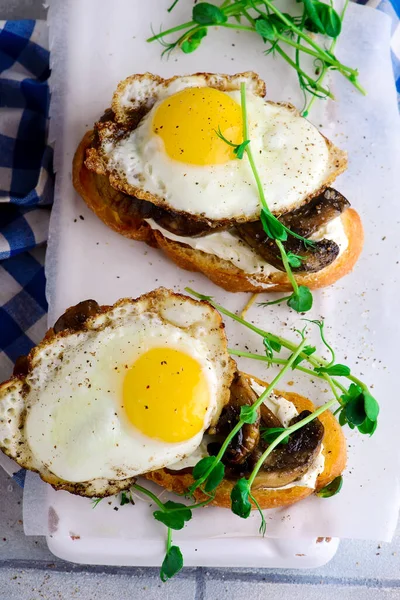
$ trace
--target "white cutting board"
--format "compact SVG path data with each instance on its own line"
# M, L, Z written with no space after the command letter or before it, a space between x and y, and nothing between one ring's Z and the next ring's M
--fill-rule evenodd
M316 536L390 538L396 523L399 500L398 457L388 442L398 426L397 401L391 394L396 367L389 330L394 340L400 332L399 322L390 318L396 311L395 292L397 288L395 221L400 219L396 201L395 146L400 136L389 52L389 24L386 16L366 8L350 6L339 54L349 64L357 63L370 95L364 99L336 78L334 88L341 102L325 104L314 113L314 119L340 147L352 149L349 172L339 179L337 186L362 213L367 236L364 254L353 274L329 289L316 293L312 318L328 317L328 336L338 350L338 358L353 366L374 389L384 409L379 430L371 441L349 434L350 472L340 495L328 501L312 498L290 509L268 512L268 535L275 539L262 540L258 535L258 515L244 521L222 509L207 508L175 537L184 549L186 565L305 567L321 565L333 555L339 542L315 544ZM148 70L164 75L201 71L237 72L254 68L266 79L271 98L297 102L294 76L279 62L263 57L263 47L251 37L228 31L212 35L201 49L192 55L174 54L167 63L160 60L160 46L144 43L151 21L157 30L170 0L52 1L49 14L52 56L53 84L51 137L56 141L57 184L47 261L49 324L67 307L89 297L107 305L124 296L136 296L159 285L182 291L185 285L215 296L220 303L233 310L242 308L247 298L245 294L227 294L200 275L179 270L157 251L118 235L104 226L87 208L71 187L71 162L79 139L108 105L117 82L132 73ZM48 539L50 549L59 556L79 562L140 565L160 564L164 531L155 523L147 506L141 503L115 511L103 502L93 512L89 501L45 487L45 506L56 512L58 522ZM290 314L285 306L270 310L253 308L251 319L276 332L288 333L287 324L299 324L298 315ZM227 333L232 346L260 348L258 338L227 321ZM326 398L323 388L295 374L289 374L297 390L322 403ZM38 494L28 494L25 513L27 530L31 521L40 522L34 509ZM272 377L261 365L245 362L239 363L259 376ZM184 1L169 19L169 23L181 22ZM381 508L372 523L371 517L377 505ZM47 518L43 522L43 532L49 533ZM245 552L238 556L239 543Z

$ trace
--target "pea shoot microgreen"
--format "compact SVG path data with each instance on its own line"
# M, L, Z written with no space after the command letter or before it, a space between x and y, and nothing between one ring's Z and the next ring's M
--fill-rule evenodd
M123 491L120 495L120 506L123 506L127 504L135 504L133 499L130 493Z
M302 240L305 245L313 245L313 242L296 234L281 223L277 217L273 215L268 205L263 187L256 165L251 146L251 141L248 136L248 120L246 104L246 86L242 81L240 90L241 98L242 120L243 131L242 133L243 141L239 144L235 144L226 138L223 134L220 128L216 131L216 135L227 144L232 147L237 159L242 159L246 153L255 180L261 205L260 219L265 233L269 238L274 240L279 250L286 273L293 290L292 294L263 304L265 306L286 302L288 306L297 312L306 312L311 309L313 302L312 294L308 287L298 285L292 269L301 265L301 257L287 252L282 242L286 241L289 235L293 236Z
M166 552L160 571L161 581L167 581L183 568L183 558L180 548L172 543L172 531L180 530L192 519L194 510L209 505L215 498L216 492L225 475L225 468L222 460L230 443L244 425L254 423L258 416L258 408L273 391L283 376L293 368L312 377L324 379L330 387L333 397L302 419L287 427L261 428L261 437L268 445L257 461L249 475L238 479L231 489L231 511L240 518L248 518L252 509L257 509L261 517L260 532L264 536L266 529L265 517L251 488L260 469L273 450L281 444L288 444L291 435L325 412L337 406L338 419L341 426L347 425L362 434L372 436L376 429L380 407L366 384L353 375L349 367L335 362L335 352L325 338L323 321L311 321L304 319L309 324L296 332L301 341L297 343L262 329L216 303L212 297L201 294L189 288L185 288L186 292L198 299L207 301L222 314L238 322L262 337L265 353L259 354L229 348L230 355L246 357L265 362L268 366L274 364L280 365L281 369L252 406L241 406L239 420L223 442L217 455L204 457L194 467L192 473L193 482L187 490L191 497L185 503L168 500L164 503L150 490L136 483L131 486L131 490L147 496L155 507L152 517L167 528ZM330 351L330 361L317 355L315 346L307 343L307 329L311 324L318 328L322 344ZM340 476L315 493L322 498L329 498L340 492L343 482ZM131 502L131 494L123 493L120 500L121 505ZM101 499L95 499L92 504L96 506ZM194 499L195 495L201 497L199 502ZM285 350L290 352L285 356L281 356Z
M175 575L182 569L183 565L183 557L180 549L178 546L172 545L172 529L168 526L167 535L167 545L166 552L160 571L160 579L164 582L171 578Z
M272 0L225 0L219 5L201 1L193 6L192 20L163 31L148 38L147 42L161 41L165 47L164 52L170 53L174 48L179 48L186 53L196 51L209 28L216 26L254 33L267 45L266 55L273 53L280 56L296 71L301 89L312 97L304 112L304 117L308 114L315 98L335 98L330 90L322 85L326 72L336 70L363 94L367 93L358 81L358 71L342 63L334 54L336 42L340 35L347 2L340 16L331 4L327 4L318 0L297 0L302 3L303 14L293 16L278 9ZM308 74L301 65L301 58L304 54L311 56L319 67L314 77ZM317 33L332 40L328 50L323 42L319 43L313 33ZM179 32L179 37L168 44L163 39ZM296 51L295 61L286 50L292 48ZM175 0L168 10L170 13L177 3Z
M286 432L286 429L281 427L276 427L272 428L261 428L261 435L262 439L268 443L272 443L282 432ZM287 444L289 440L288 436L284 438L283 438L280 443L283 444Z
M339 493L342 488L343 484L343 476L338 476L331 482L317 492L316 493L317 496L323 498L329 498Z

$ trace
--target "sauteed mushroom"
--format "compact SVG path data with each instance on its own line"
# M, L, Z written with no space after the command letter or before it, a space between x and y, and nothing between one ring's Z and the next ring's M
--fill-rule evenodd
M311 466L320 451L322 441L324 434L324 428L322 424L318 419L315 419L291 435L286 445L280 445L272 451L265 461L254 483L254 487L258 489L260 488L281 487L294 481L303 475ZM312 414L308 411L304 411L290 421L290 426ZM255 461L265 448L260 447L258 450L259 455L251 458Z
M327 189L303 206L280 217L280 221L294 232L303 237L308 238L324 225L341 214L350 204L340 193L331 188ZM331 264L339 254L339 246L333 241L325 239L315 242L312 247L306 247L302 241L290 236L283 244L286 250L302 257L302 264L292 270L303 272L317 272ZM285 271L279 250L274 240L267 238L260 221L235 226L239 236L265 260L277 269Z
M219 420L216 432L225 436L230 432L239 419L241 407L247 405L251 406L257 399L257 396L244 376L238 373L235 377L230 389L231 391L230 402L224 409ZM243 463L255 449L259 441L259 428L260 418L259 416L254 424L245 424L231 442L225 454L225 460L232 465L239 465Z
M66 310L64 314L59 317L54 326L53 329L55 333L65 330L76 331L80 330L88 318L95 315L99 312L99 306L97 302L89 299L81 302L74 306Z

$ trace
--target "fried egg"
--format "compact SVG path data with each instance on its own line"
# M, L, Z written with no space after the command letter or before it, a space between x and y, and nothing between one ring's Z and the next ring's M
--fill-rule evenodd
M54 479L79 485L80 493L86 482L95 495L107 494L110 482L132 482L129 478L168 465L195 451L202 441L204 431L217 422L223 406L227 402L235 364L229 357L222 321L219 315L211 306L161 288L136 300L124 299L88 318L77 331L64 330L46 337L28 357L29 367L26 374L12 378L0 388L0 448L26 468L37 470L45 480L54 483Z
M241 81L246 82L246 101L248 121L248 137L258 172L271 210L278 214L297 207L330 182L345 168L347 158L292 106L264 101L265 85L253 72L234 76L201 74L164 80L149 74L132 76L119 85L112 104L117 123L99 125L99 150L112 184L119 189L173 211L211 220L242 222L259 218L261 207L256 183L247 155L240 160L235 156L233 146L243 142L243 122L240 91ZM146 113L136 127L130 127L130 118L137 112ZM119 128L118 123L123 124L121 135L115 135ZM218 136L219 131L230 144Z

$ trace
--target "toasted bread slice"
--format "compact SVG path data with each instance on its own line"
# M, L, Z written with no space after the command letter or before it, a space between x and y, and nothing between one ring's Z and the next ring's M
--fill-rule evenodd
M121 209L126 197L114 189L109 183L107 176L95 173L85 166L86 151L92 141L93 132L89 131L83 138L76 151L73 162L73 183L76 190L95 214L110 228L129 238L145 242L154 247L158 247L173 261L180 267L187 270L201 272L217 285L231 292L269 292L291 291L291 285L285 272L275 272L268 274L249 274L225 260L164 237L159 231L152 230L146 221L132 217L126 211ZM348 208L341 216L348 241L348 245L345 251L327 267L316 273L296 273L295 277L299 284L315 289L331 285L352 270L362 251L364 235L360 217L354 209Z
M330 411L326 411L318 417L324 426L325 432L323 440L323 452L325 460L324 469L317 479L316 490L321 489L342 473L346 465L347 456L346 447L346 439L338 422ZM261 488L257 487L257 476L252 487L252 493L262 509L276 508L290 505L303 499L314 493L314 489L298 486L288 488L276 489ZM192 475L186 472L181 474L162 469L144 474L145 478L156 483L170 491L179 494L185 494L193 481ZM232 481L224 480L216 489L216 495L212 504L219 507L230 508L231 504L230 494L234 484ZM299 413L304 410L314 411L315 407L311 401L304 397L293 392L287 392L277 391L278 394L295 405ZM245 374L246 377L252 379L261 385L268 386L265 382L252 376ZM197 500L204 500L205 496L200 491L196 491L195 495Z

